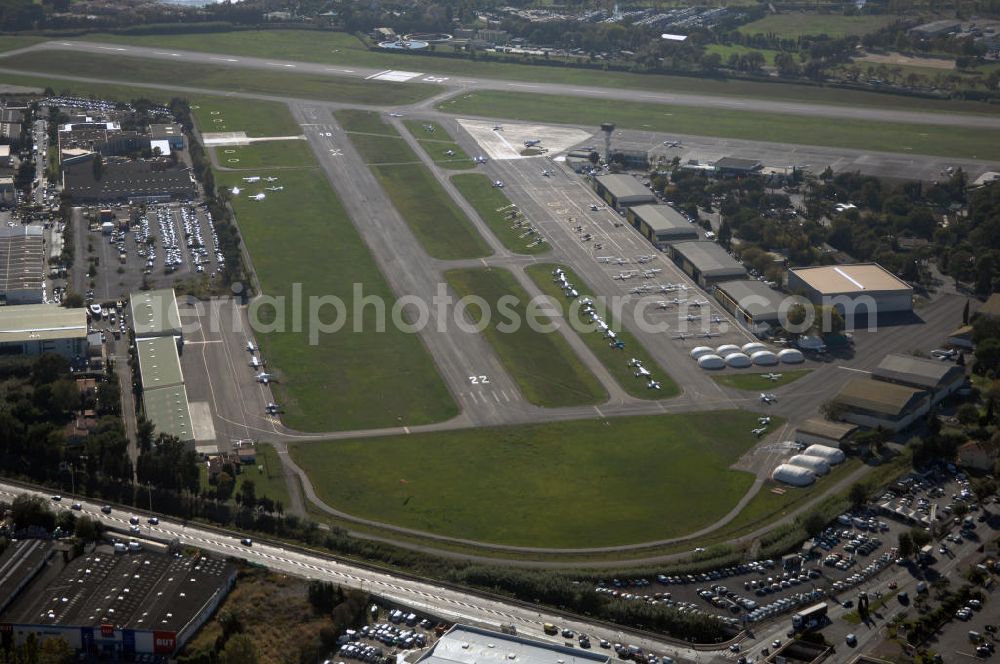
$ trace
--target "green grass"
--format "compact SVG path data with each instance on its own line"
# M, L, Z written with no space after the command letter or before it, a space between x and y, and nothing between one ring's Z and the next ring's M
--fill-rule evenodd
M742 55L756 50L764 56L766 65L773 66L775 57L780 51L768 49L756 49L749 47L738 45L710 44L705 46L705 51L707 54L716 53L720 55L722 59L722 63L726 64L731 55Z
M383 124L379 134L348 132L349 138L370 167L386 194L407 223L428 254L441 259L477 258L489 255L491 250L463 212L412 150L391 126ZM370 127L374 113L363 111L339 111L334 114L338 121L349 127Z
M244 146L226 146L210 148L217 156L220 168L240 170L264 168L269 167L300 167L304 164L312 163L313 155L305 140L284 140L280 141L257 142ZM230 159L240 160L232 163Z
M727 513L752 484L754 475L728 468L756 442L747 432L757 417L741 410L596 420L587 420L314 443L293 443L290 450L297 464L307 469L320 499L351 514L444 535L514 545L579 548L633 543L677 536L708 526Z
M519 227L514 227L515 220L508 218L510 201L500 188L493 187L489 178L479 173L470 173L451 176L451 182L489 227L493 233L508 250L519 254L536 255L550 251L551 247L547 242L528 246L537 239L538 235L529 235L523 238L519 236L526 231ZM522 215L517 219L525 219Z
M373 134L400 138L395 128L384 121L379 113L356 110L346 110L335 114L338 122L345 131L349 132Z
M991 112L983 103L948 100L923 100L877 93L781 83L711 79L683 76L598 71L591 69L476 60L465 57L433 57L368 50L355 36L342 33L286 30L202 34L129 36L105 34L86 35L83 39L160 48L190 49L195 51L274 58L339 65L431 72L436 75L489 77L530 82L601 86L610 88L766 98L805 102L948 111Z
M372 81L354 78L227 67L202 63L192 64L134 57L53 50L14 55L0 59L0 66L19 70L133 82L148 82L160 85L175 84L180 87L196 87L205 89L288 96L349 103L370 104L382 103L388 98L402 104L415 102L440 92L442 87L429 84L413 84Z
M478 296L484 299L491 314L482 332L494 348L500 360L529 402L542 407L556 407L600 403L608 397L600 383L582 363L558 331L536 331L527 322L528 295L510 272L504 269L465 269L445 272L445 279L460 297ZM483 319L483 311L474 305L467 308L468 314L476 324ZM512 296L516 299L516 304L507 308L500 300ZM549 323L548 318L539 316L537 321L543 325Z
M767 390L777 388L795 381L810 373L810 369L787 371L777 368L769 372L757 373L735 373L713 376L714 380L721 385L738 389L752 391ZM774 380L768 380L762 377L767 373L781 373L781 378Z
M785 39L795 39L802 36L825 34L834 38L852 35L861 36L878 30L899 20L899 16L885 15L873 15L851 16L818 14L814 13L787 13L768 16L740 27L739 31L744 34L775 34Z
M528 93L483 91L464 94L438 104L440 110L451 113L537 122L590 125L596 127L603 122L615 122L619 127L728 138L893 152L908 152L957 158L1000 159L1000 130L840 119L818 119L814 117L632 102L624 104L616 100L594 100L565 96L535 95Z
M39 37L16 35L2 35L0 38L0 52L6 52L22 48L28 47L47 40L43 38Z
M439 123L431 121L405 120L404 124L410 132L435 163L442 168L454 170L468 169L474 165L471 159ZM431 127L433 131L428 131L426 127ZM453 154L445 154L449 151Z
M292 299L293 284L302 284L303 312L308 312L309 296L338 296L345 304L345 325L337 332L318 335L316 344L310 344L308 320L297 333L289 320L281 331L257 331L262 352L281 379L271 385L285 412L283 422L292 428L308 431L342 430L429 423L448 419L458 412L427 350L418 337L386 324L384 332L375 332L376 309L367 306L359 319L354 316L353 284L360 284L366 297L373 295L391 304L395 299L366 246L320 169L259 171L260 176L275 175L286 189L255 203L242 194L232 200L243 240L250 253L264 294ZM215 172L219 186L244 185L240 173ZM330 323L335 317L332 306L321 311L320 320ZM290 304L281 321L291 317ZM260 319L271 321L264 310Z
M634 397L645 399L657 399L675 396L680 393L679 387L625 327L618 331L618 338L625 342L625 350L612 349L603 333L583 318L582 313L577 313L580 322L586 322L591 329L587 331L578 330L578 334L624 390ZM552 272L557 266L553 264L537 264L526 267L525 271L545 294L551 296L561 306L569 302L552 278ZM661 385L661 390L648 389L646 380L641 380L634 375L635 369L627 365L632 358L639 359ZM599 304L601 300L595 297L594 291L572 270L564 266L559 266L564 268L568 281L572 282L582 298L589 297ZM603 317L613 329L618 323L609 312Z
M55 76L37 76L3 73L4 83L29 87L50 88L59 96L71 96L98 97L102 99L121 101L129 101L140 98L144 98L158 103L167 104L174 95L168 91L135 86L122 85L107 83L94 83L73 81L61 79ZM0 56L0 67L6 66L6 62Z

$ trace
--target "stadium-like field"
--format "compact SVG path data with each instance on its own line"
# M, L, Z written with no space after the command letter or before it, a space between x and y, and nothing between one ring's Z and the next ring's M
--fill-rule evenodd
M352 515L448 536L509 545L584 548L644 542L683 535L711 525L731 510L753 483L753 475L729 467L756 442L748 432L758 416L741 410L599 420L587 420L314 443L295 443L290 450L297 464L306 469L321 500Z
M504 269L466 269L448 271L445 275L447 281L460 297L475 296L482 297L490 311L482 332L497 352L500 360L529 402L543 407L556 407L600 403L608 397L600 383L583 364L557 330L545 332L533 329L527 322L528 294L517 282L512 274ZM468 315L476 324L487 315L474 305L467 308ZM518 323L510 323L500 298L511 298L513 303L509 308ZM540 316L540 324L550 322Z

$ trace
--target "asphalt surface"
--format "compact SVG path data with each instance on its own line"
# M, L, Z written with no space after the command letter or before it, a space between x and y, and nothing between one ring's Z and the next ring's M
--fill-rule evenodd
M1000 119L994 116L953 113L935 113L830 105L739 97L729 97L666 92L613 89L567 84L529 83L480 77L443 75L420 71L424 65L432 65L433 61L415 59L412 66L405 69L418 74L411 82L440 85L467 90L501 90L524 91L540 94L553 94L592 98L619 98L657 103L733 109L746 111L776 113L843 119L932 124L986 128L1000 128ZM331 65L278 59L204 53L193 51L66 40L46 42L10 52L5 55L45 50L65 50L136 57L199 64L367 79L387 70L364 67Z

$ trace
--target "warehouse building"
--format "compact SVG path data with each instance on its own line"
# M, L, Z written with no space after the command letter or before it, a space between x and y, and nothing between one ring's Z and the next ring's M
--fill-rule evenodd
M177 151L182 151L184 148L184 135L181 125L174 123L166 124L151 124L149 127L149 138L151 142L163 141L167 141L170 150Z
M136 349L138 358L144 417L152 423L156 432L174 436L193 449L195 442L191 414L176 342L170 335L136 340Z
M0 227L0 296L7 305L41 304L45 302L44 288L46 258L43 226L38 225L19 225L7 227Z
M506 634L456 623L426 652L416 660L417 664L504 664L512 662L518 664L608 664L611 660L609 655L552 643L539 641L515 635Z
M834 306L844 317L849 328L853 326L855 316L873 316L881 314L912 311L913 288L876 263L796 268L788 270L787 287L789 291L802 294L814 304Z
M716 174L720 177L742 177L755 174L761 171L762 165L760 161L733 157L723 157L714 164Z
M136 161L115 157L106 160L98 177L93 161L96 155L83 155L76 159L63 161L63 189L77 202L91 203L118 202L146 203L194 200L197 192L194 179L189 168L171 167L160 161Z
M810 418L799 425L796 430L795 441L808 445L822 445L839 449L847 439L857 431L858 427L852 424L841 422L836 422L820 418Z
M746 269L732 257L718 244L705 241L689 241L673 244L670 248L671 258L690 276L703 288L707 289L711 286L718 283L746 277Z
M760 281L743 279L723 282L716 284L714 295L724 309L731 313L735 319L750 331L760 337L766 336L778 330L782 327L779 309L783 298L781 294Z
M643 204L630 207L627 212L627 219L658 249L663 250L673 243L700 239L696 227L687 221L687 219L672 207L664 205Z
M653 193L633 176L621 174L610 174L595 177L593 181L596 193L612 207L619 210L636 205L655 203L656 199Z
M235 583L237 569L233 564L199 553L178 555L142 550L139 543L130 552L115 552L110 545L101 545L91 552L68 560L63 556L50 554L56 548L38 540L23 540L0 555L0 568L8 572L0 588L0 626L5 636L20 646L31 634L43 642L48 638L63 638L77 653L81 661L139 661L155 661L151 657L167 658L178 652L212 615ZM35 559L47 551L47 563L40 574Z
M848 422L870 428L880 427L895 432L905 429L917 419L927 413L930 407L930 396L923 390L859 377L851 379L834 399L834 403L844 409L843 419Z
M0 355L36 356L47 352L56 353L71 361L88 356L88 327L86 310L82 308L66 308L51 304L28 305L0 307Z
M131 322L135 338L139 339L159 337L174 337L180 347L183 343L183 330L175 293L173 289L154 290L132 293L130 297Z
M930 394L932 405L939 402L962 387L966 379L964 368L950 362L945 362L903 354L890 354L885 357L872 373L872 379L924 390Z

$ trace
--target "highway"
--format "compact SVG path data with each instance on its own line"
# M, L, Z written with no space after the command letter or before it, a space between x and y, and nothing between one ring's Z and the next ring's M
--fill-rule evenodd
M618 98L645 102L768 113L777 113L829 118L1000 129L1000 117L984 113L980 115L959 113L910 111L741 97L734 97L647 90L632 90L570 84L535 83L504 80L483 77L442 75L432 72L416 71L412 82L447 86L452 89L471 90L500 90L562 95L599 99ZM227 67L272 70L293 73L369 79L377 76L385 70L353 66L336 66L298 61L126 45L110 43L55 40L4 53L5 56L36 51L50 50L125 56ZM406 67L420 69L428 65L433 69L433 59L415 59Z
M663 654L688 662L709 662L715 657L715 651L703 651L633 632L550 612L544 607L536 607L438 584L381 571L325 556L261 542L248 546L241 544L239 536L223 534L215 530L173 521L164 516L156 526L146 523L147 513L114 510L110 515L102 514L100 503L78 500L66 496L56 505L68 510L74 499L82 505L81 514L97 519L109 528L129 532L129 515L141 515L141 537L167 542L175 538L183 545L190 545L214 554L236 558L299 577L329 581L348 588L358 589L446 621L469 622L497 629L501 623L514 624L520 634L556 643L563 643L543 634L542 625L548 622L590 635L594 640L605 638L613 642L626 642L638 645L648 652ZM29 493L49 499L49 495L0 482L0 499L11 500L18 494Z

